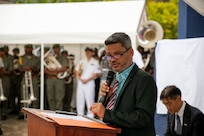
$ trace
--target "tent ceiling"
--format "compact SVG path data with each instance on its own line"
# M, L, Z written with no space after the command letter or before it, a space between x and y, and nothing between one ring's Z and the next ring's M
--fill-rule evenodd
M121 31L128 33L135 43L136 30L137 31L145 4L145 0L137 0L135 1L126 1L104 2L86 2L72 3L38 4L8 4L0 5L0 44L20 44L31 43L35 44L46 43L60 43L81 44L85 43L102 44L105 38L106 38L112 33Z

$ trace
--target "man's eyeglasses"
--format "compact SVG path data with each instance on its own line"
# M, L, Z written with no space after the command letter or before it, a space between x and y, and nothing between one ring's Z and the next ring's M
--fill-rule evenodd
M127 50L121 53L113 55L114 56L108 55L106 55L106 58L109 62L112 58L116 59L120 59L129 49L127 49Z

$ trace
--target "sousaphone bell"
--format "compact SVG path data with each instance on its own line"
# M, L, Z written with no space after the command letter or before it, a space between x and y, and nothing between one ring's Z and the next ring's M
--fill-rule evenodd
M141 28L139 30L138 34L136 38L137 40L137 44L141 46L146 49L149 49L154 48L156 42L162 39L163 37L163 31L162 27L158 22L151 20L146 22L141 26Z

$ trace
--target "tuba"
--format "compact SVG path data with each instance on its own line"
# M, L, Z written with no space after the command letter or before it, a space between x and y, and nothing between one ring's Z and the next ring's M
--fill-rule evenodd
M163 37L163 31L162 27L158 22L151 20L146 22L145 22L140 29L136 38L138 45L139 45L146 49L154 48L156 42L162 39Z
M162 26L157 22L152 20L145 22L140 28L137 36L136 39L137 44L142 47L146 50L149 50L150 53L148 54L146 59L145 60L145 65L144 63L145 70L146 68L150 62L151 58L151 57L153 54L153 48L155 47L155 43L163 38L163 32L164 34Z
M56 58L52 55L51 54L51 50L50 50L46 52L44 56L44 66L49 69L55 69L63 67L61 65ZM60 79L64 79L67 75L68 74L66 70L65 72L62 72L57 75L58 78Z

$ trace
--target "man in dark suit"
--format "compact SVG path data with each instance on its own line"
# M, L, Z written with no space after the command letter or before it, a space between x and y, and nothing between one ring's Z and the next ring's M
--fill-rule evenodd
M118 81L116 84L110 87L107 86L107 83L103 83L100 90L100 95L104 96L107 94L106 100L108 104L96 103L92 105L90 109L93 113L104 121L104 122L121 128L121 136L155 136L154 120L154 116L156 104L157 94L157 88L154 79L148 74L142 70L138 68L138 66L132 61L133 51L130 38L127 34L119 32L120 33L115 33L106 39L105 44L106 57L111 67L116 74L113 82ZM114 95L114 90L116 90L115 100L112 99ZM109 103L113 102L113 105L109 104Z
M166 107L168 111L167 122L167 127L166 131L164 135L167 136L204 136L204 114L198 109L190 105L186 102L181 99L181 93L180 89L173 85L168 85L170 86L165 87L161 93L160 98L160 99ZM176 127L180 125L177 124L177 120L180 120L179 124L180 122L181 127L180 128ZM179 131L180 133L180 134L178 133Z

